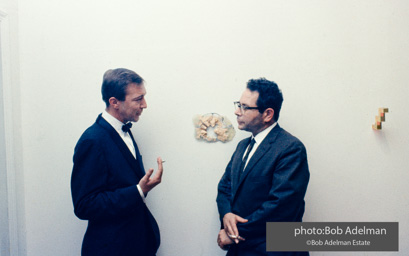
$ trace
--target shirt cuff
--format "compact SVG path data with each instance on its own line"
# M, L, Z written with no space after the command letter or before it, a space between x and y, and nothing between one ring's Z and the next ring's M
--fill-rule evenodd
M143 200L144 204L145 202L145 197L143 192L140 186L138 185L140 184L136 185L140 195Z

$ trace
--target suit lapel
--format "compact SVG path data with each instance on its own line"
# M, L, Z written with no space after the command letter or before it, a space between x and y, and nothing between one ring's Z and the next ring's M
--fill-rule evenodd
M232 187L233 195L234 195L239 185L239 174L240 168L245 151L249 143L250 143L251 137L250 137L246 139L240 144L240 145L237 150L238 154L237 155L233 161L232 166L232 179L231 177L232 183Z
M239 175L237 174L240 170L240 162L237 168L235 168L234 175L235 175L236 185L233 190L233 197L234 197L237 191L244 180L245 180L249 173L256 169L255 167L256 165L263 156L268 152L271 147L271 145L275 140L277 136L279 130L281 129L278 124L269 132L269 133L259 146L249 161L246 167L243 172L240 176L240 180L238 180ZM249 141L243 145L245 145L243 150L242 148L241 156L240 160L242 159L244 152L248 145Z
M137 161L139 165L140 169L141 170L142 170L144 176L145 174L145 170L143 165L142 156L140 153L140 152L135 140L133 138L134 143L136 158Z
M124 156L127 161L135 172L139 178L141 178L145 175L144 171L143 166L140 154L138 149L137 148L135 149L137 158L139 160L136 160L125 143L120 136L112 126L100 115L99 115L96 122L106 130L114 142L118 147L118 148Z

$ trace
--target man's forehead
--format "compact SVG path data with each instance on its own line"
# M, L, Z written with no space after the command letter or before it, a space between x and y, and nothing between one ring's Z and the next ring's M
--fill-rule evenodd
M241 98L240 101L243 105L244 104L256 103L259 95L260 94L256 91L252 91L248 89L246 89L243 93Z
M145 95L146 94L146 90L144 85L143 83L139 84L134 83L130 83L127 87L126 89L126 93L129 94L136 94L136 93L141 95Z

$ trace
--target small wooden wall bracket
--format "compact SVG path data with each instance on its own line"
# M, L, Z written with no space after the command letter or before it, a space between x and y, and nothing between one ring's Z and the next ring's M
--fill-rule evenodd
M388 113L389 111L389 109L387 108L380 108L378 109L379 115L375 116L375 124L372 125L372 129L375 130L381 130L382 128L382 122L385 122L385 113Z

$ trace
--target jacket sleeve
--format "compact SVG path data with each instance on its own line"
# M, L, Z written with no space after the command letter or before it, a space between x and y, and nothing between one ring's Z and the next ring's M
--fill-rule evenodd
M271 188L268 194L268 199L258 209L248 216L241 216L249 220L247 223L238 223L239 234L244 237L250 237L265 236L266 222L300 221L304 212L304 199L309 179L309 173L306 152L305 148L301 142L297 142L292 144L283 152L273 170L273 177L271 181Z
M218 192L216 200L219 213L219 217L221 222L221 228L223 228L223 218L226 213L231 212L231 194L232 196L231 187L231 169L232 161L231 159L226 169L224 174L219 182L218 187Z
M73 160L74 163L71 180L71 189L75 215L79 218L85 220L100 220L110 218L115 218L125 216L131 214L139 208L144 206L143 200L139 194L136 184L131 186L123 187L119 187L115 189L109 188L107 182L109 173L107 160L101 147L97 141L89 139L90 140L80 140L75 149Z

